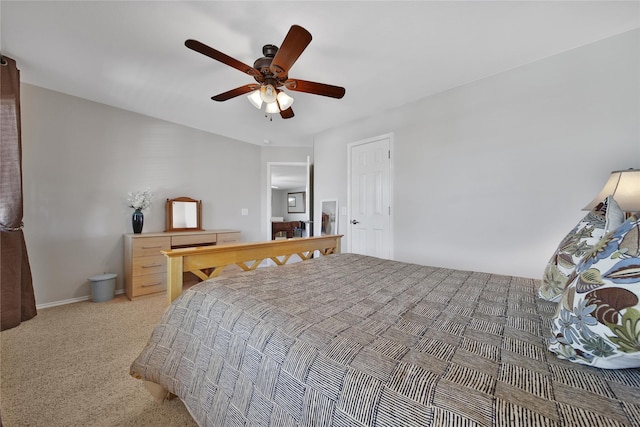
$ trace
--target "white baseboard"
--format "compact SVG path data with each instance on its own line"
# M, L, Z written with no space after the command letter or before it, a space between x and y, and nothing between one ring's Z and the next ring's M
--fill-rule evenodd
M59 306L74 303L90 300L92 299L92 295L85 296L69 299L51 302L49 303L37 304L36 307L37 310ZM124 293L124 289L119 289L115 291L116 295Z

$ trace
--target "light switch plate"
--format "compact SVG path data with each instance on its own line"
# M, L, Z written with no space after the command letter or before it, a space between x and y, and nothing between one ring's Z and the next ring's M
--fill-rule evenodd
M242 216L246 216L249 215L249 212L247 208L242 208L241 210L241 214Z

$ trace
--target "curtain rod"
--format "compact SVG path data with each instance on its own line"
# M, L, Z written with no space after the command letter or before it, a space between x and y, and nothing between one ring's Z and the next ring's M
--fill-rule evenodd
M9 63L7 62L2 54L0 54L0 65L5 66Z

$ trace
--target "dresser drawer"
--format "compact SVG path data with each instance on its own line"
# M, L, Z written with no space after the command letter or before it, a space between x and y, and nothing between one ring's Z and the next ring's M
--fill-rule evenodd
M194 247L221 244L228 244L240 242L240 231L232 229L222 229L218 230L203 230L195 232L158 232L142 234L124 234L124 278L125 292L128 298L132 300L140 296L166 292L167 284L167 258L161 252L181 247ZM195 283L198 279L193 273L185 273L184 282L191 281Z
M240 232L233 232L229 233L220 233L218 234L218 238L217 245L221 245L235 243L239 243L240 241Z
M153 293L165 291L166 289L166 273L158 273L156 274L150 274L138 276L133 277L133 284L132 282L133 294L136 296L145 295Z
M133 257L144 257L152 255L161 255L160 251L171 249L171 237L167 236L168 237L157 237L139 238L133 239L132 246L133 244Z
M137 257L133 258L132 263L132 274L135 278L137 276L146 275L160 273L165 273L166 271L167 258L163 254L151 255L153 256Z
M171 236L171 247L184 246L194 246L211 244L215 244L217 239L215 233L210 234L194 235Z

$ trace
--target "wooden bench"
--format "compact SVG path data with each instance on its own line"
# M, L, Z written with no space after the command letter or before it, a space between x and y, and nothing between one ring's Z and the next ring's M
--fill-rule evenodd
M203 281L218 276L227 266L236 265L245 271L255 270L265 259L270 259L277 265L285 265L295 254L303 261L310 259L317 250L322 255L328 255L339 252L341 235L331 235L251 243L240 243L221 246L210 246L175 249L161 252L167 257L167 296L169 304L183 292L183 272L191 272Z

